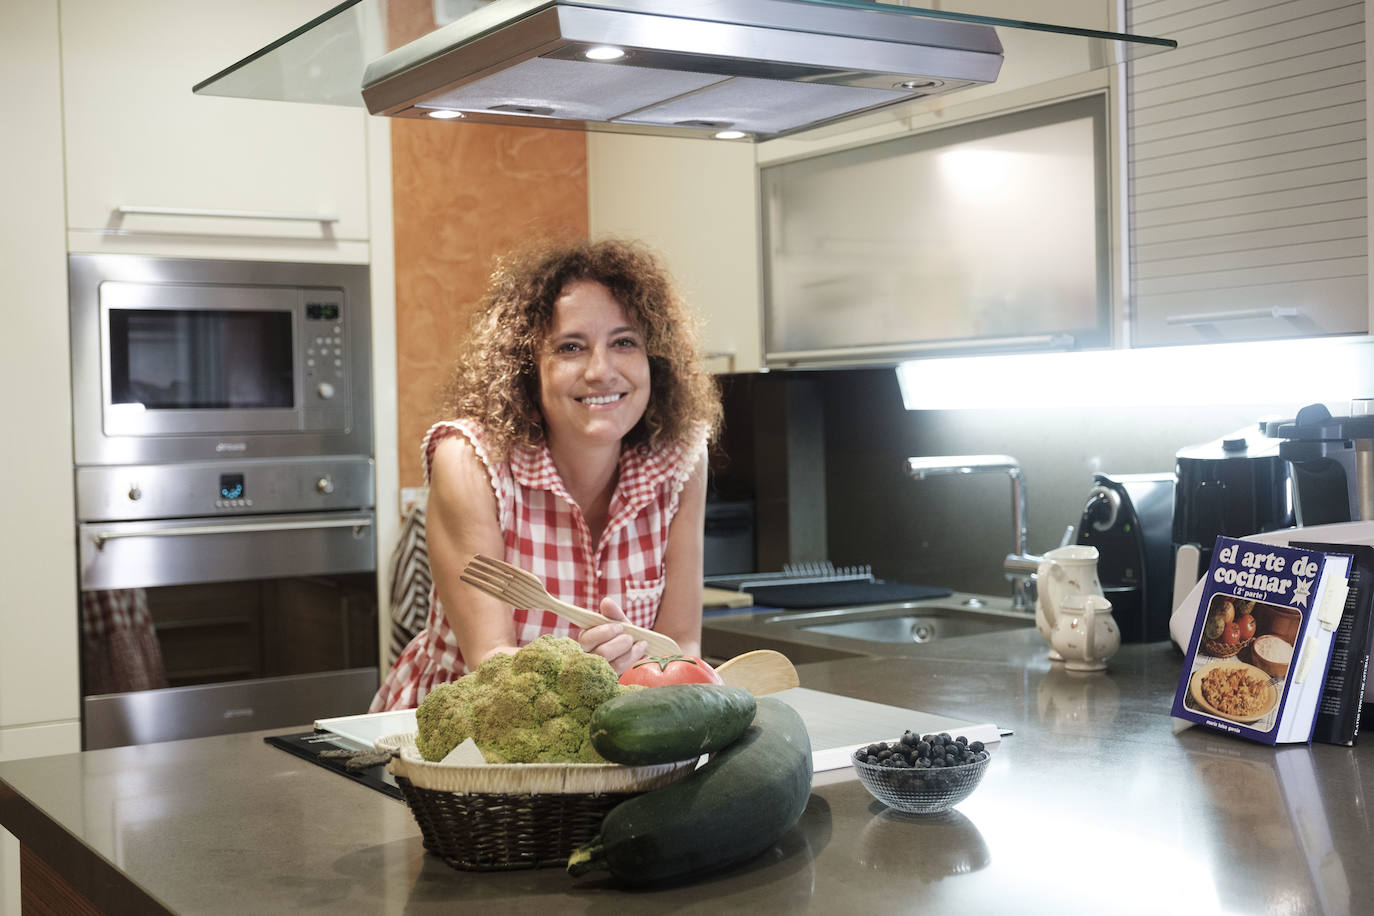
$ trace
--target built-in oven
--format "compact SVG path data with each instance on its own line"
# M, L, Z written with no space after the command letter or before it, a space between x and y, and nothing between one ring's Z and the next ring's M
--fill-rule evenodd
M319 717L364 712L378 682L374 463L372 435L369 271L365 266L72 254L69 261L75 470L82 646L83 741L92 748L300 724Z

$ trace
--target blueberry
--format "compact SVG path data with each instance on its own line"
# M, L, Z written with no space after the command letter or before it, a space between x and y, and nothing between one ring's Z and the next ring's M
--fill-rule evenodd
M982 752L985 748L984 742L979 741L972 741L968 746L971 751L976 752Z

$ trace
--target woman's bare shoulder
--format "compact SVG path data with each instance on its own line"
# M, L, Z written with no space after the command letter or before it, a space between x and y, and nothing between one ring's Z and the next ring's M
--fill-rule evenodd
M460 435L451 435L436 444L431 465L431 487L443 489L458 484L476 482L486 485L489 479L489 472L475 446L467 437Z

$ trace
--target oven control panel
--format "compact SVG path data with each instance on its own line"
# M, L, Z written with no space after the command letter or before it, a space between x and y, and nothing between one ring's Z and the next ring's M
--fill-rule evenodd
M211 463L152 466L79 468L77 474L77 508L80 521L107 521L226 516L371 508L375 503L373 461L365 456L300 459L275 459L218 465Z

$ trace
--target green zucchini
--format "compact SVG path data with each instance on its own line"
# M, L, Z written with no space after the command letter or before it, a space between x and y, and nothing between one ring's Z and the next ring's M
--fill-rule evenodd
M608 700L594 709L589 726L592 745L601 756L612 762L638 766L682 761L720 750L735 741L748 728L754 717L756 705L753 695L743 688L701 684L677 684L638 690Z
M798 821L810 798L813 770L810 740L800 716L779 699L760 697L753 723L737 741L711 757L708 763L674 783L621 802L606 815L599 832L590 843L573 851L566 870L573 876L605 869L628 885L649 885L685 879L743 862L768 850Z

